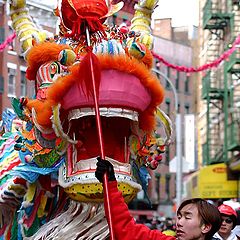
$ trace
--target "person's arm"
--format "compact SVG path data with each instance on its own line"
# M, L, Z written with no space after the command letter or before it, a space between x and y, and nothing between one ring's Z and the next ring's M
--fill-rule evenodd
M112 223L113 230L115 238L114 240L175 240L174 237L164 235L164 234L157 230L151 230L143 224L137 224L129 212L127 204L124 201L122 194L117 187L117 182L115 178L113 167L109 161L103 160L99 160L97 164L97 169L95 174L101 183L105 172L109 173L108 174L108 190ZM106 198L104 198L105 212L106 212L107 205Z
M109 191L110 207L111 211L112 223L114 233L116 240L171 240L175 240L175 238L170 236L166 236L166 235L157 230L152 230L143 224L137 224L129 212L127 204L125 203L121 192L118 191L117 186L117 181L112 181L108 183ZM106 199L104 202L106 210Z

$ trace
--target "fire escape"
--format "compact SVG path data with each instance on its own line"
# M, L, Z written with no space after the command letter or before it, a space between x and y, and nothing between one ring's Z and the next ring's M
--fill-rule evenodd
M229 95L228 87L226 91L226 80L225 82L226 72L225 67L219 66L218 68L209 70L202 80L202 99L204 99L206 104L206 135L205 142L203 145L203 164L207 165L226 161L227 149L225 140L226 138L226 109L227 109L225 100ZM208 39L204 41L204 48L206 52L205 57L205 62L211 62L219 58L219 57L224 51L224 43L232 33L233 23L233 17L234 15L231 11L232 4L229 4L229 0L207 0L203 10L203 27L205 35Z
M226 99L227 103L225 107L225 125L227 129L226 134L227 134L226 141L225 145L227 146L228 154L228 160L230 160L230 164L240 159L240 46L237 46L236 51L230 56L229 60L225 65L225 78L226 84L225 84L228 89L229 95L226 94ZM240 1L232 0L233 7L234 19L234 25L232 35L232 40L229 45L231 46L234 41L239 34L240 30Z

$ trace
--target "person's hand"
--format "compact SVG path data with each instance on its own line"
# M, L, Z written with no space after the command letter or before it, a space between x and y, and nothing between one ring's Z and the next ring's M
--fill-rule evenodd
M104 160L99 157L98 156L97 161L98 159L97 166L95 173L96 178L102 183L103 183L103 177L105 173L107 173L108 179L108 181L114 181L116 180L113 166L108 160Z

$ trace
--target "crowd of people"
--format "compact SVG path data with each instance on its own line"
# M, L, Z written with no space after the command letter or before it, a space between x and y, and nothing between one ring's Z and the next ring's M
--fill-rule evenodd
M237 222L237 214L234 209L227 205L223 204L218 207L211 203L203 199L199 198L188 199L182 202L176 212L176 223L171 219L169 219L158 229L157 222L155 225L147 226L147 224L141 223L137 223L128 211L128 207L125 203L121 193L118 189L113 166L109 161L98 158L97 167L95 174L96 178L103 183L104 175L107 174L108 184L108 190L109 202L105 202L105 209L110 208L112 229L115 239L128 240L176 240L174 239L183 240L238 240L239 238L233 230ZM106 215L109 223L108 215L106 211Z
M137 224L143 224L147 226L149 228L153 230L154 229L156 229L162 232L166 235L172 236L176 236L176 227L175 218L169 218L171 217L164 218L166 217L155 217L157 216L152 217L148 217L148 218L144 215L140 215L139 217L135 219Z

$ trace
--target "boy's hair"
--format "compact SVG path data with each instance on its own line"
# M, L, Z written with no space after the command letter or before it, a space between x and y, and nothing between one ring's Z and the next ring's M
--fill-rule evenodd
M201 217L201 223L204 224L208 225L207 224L211 225L211 228L209 232L207 233L206 234L205 239L208 240L212 239L212 236L220 229L222 221L221 219L221 215L217 207L203 199L199 198L192 198L194 199L189 199L182 202L177 211L177 214L179 214L182 208L185 206L189 204L193 204L197 206L199 216Z

